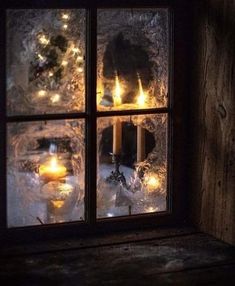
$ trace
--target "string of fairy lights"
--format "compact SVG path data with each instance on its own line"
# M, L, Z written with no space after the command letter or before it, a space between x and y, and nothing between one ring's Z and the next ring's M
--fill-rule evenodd
M58 104L65 95L69 92L74 95L70 97L74 100L75 96L74 93L79 90L78 83L78 78L84 70L84 58L82 54L81 49L75 40L68 39L70 26L71 14L62 12L59 16L60 26L60 33L56 35L48 33L47 31L40 31L36 36L36 49L33 61L31 63L31 80L37 87L36 94L34 92L35 100L47 100L49 104Z

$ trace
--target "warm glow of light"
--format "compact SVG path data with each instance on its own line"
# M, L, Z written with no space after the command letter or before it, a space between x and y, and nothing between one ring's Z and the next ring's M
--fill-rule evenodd
M104 89L103 84L101 80L98 80L97 83L97 101L100 105L101 103L102 98L104 91Z
M61 208L64 204L64 201L62 200L51 200L51 202L53 206L53 207L57 208Z
M83 61L83 57L82 56L78 56L77 59L79 61Z
M49 39L44 35L40 35L38 39L40 43L40 44L47 45L49 43Z
M107 217L113 217L115 215L112 213L107 213Z
M46 60L45 59L41 54L38 54L38 58L42 61Z
M154 212L158 211L158 208L150 207L149 207L144 211L151 213L149 212Z
M48 76L49 74L49 77L51 77L55 74L53 72L49 72Z
M78 73L79 72L83 72L83 68L82 67L78 67L80 68L77 68Z
M68 20L69 18L69 14L65 13L63 14L62 15L62 19L64 20Z
M143 90L142 83L140 78L138 75L139 94L137 98L137 103L141 108L145 107L146 103L146 96Z
M54 103L56 103L60 101L60 95L58 94L54 94L51 98L51 102Z
M122 104L122 99L121 97L122 91L119 80L118 75L116 75L115 78L115 85L114 94L113 98L114 106L117 106Z
M81 50L77 47L74 47L72 50L74 54L81 52L79 51Z
M67 172L67 170L65 166L61 165L58 164L57 159L56 157L52 157L48 164L43 165L43 163L39 168L39 175L44 178L48 180L48 181L52 181L57 180L66 176Z
M66 24L65 25L64 23L63 28L65 31L68 27L68 25Z
M61 64L63 65L61 66L67 66L68 65L68 61L63 60Z
M155 191L155 190L161 186L161 183L159 177L155 174L150 174L148 175L149 174L145 175L144 179L144 183L146 186L148 191L151 192Z
M42 90L38 91L38 96L40 97L44 97L46 95L46 91L45 90Z

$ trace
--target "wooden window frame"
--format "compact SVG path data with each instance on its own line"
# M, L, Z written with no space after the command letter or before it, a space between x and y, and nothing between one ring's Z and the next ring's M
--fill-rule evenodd
M60 1L59 5L56 1L40 1L40 4L25 0L18 4L11 1L1 10L0 25L2 42L0 52L1 63L0 72L0 94L1 98L0 113L0 133L2 138L0 142L0 155L1 159L0 170L1 185L0 200L0 239L25 241L39 239L45 239L75 235L79 236L96 233L110 232L151 227L181 225L187 223L187 190L188 182L187 177L188 153L187 138L189 125L187 107L188 102L187 69L188 65L187 46L188 33L185 27L187 19L183 13L185 7L176 1L158 0L147 0L143 2L139 0L111 1L106 0L94 1ZM6 36L6 9L38 9L42 8L55 9L86 9L86 33L87 37L86 48L86 111L81 113L17 116L7 117L6 112ZM87 121L86 128L86 170L85 183L86 187L85 202L85 221L79 221L44 225L7 228L6 159L6 126L8 122L62 119L77 119L82 117ZM168 107L143 110L96 111L96 94L97 24L97 10L100 8L168 8L169 12L170 33L169 60L169 102ZM96 142L96 130L97 118L105 116L140 114L160 114L168 113L168 119L168 196L167 211L157 213L100 219L96 219L96 173L97 169L96 160L88 160L87 153L92 158L96 158L96 144L89 144L89 142Z

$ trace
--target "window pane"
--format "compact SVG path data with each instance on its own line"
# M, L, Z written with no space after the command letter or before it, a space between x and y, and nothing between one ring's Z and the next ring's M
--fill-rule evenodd
M141 115L98 118L98 149L97 210L98 218L129 215L164 211L166 210L167 174L167 114L159 115Z
M168 89L168 52L169 48L168 9L108 9L100 9L98 13L97 58L97 100L98 110L140 109L146 108L167 107Z
M84 120L53 120L53 121L19 123L9 123L7 131L8 148L7 153L7 205L8 227L25 226L79 220L84 220L84 152Z
M85 86L84 82L85 72L84 57L85 59L85 10L52 10L29 9L25 10L7 10L7 109L8 115L20 115L73 112L84 110L85 102Z

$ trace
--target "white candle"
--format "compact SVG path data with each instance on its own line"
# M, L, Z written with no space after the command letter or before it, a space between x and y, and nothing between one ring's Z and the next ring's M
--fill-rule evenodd
M122 154L121 153L122 141L122 124L119 118L116 118L115 122L113 126L113 154L118 155ZM118 77L116 74L115 81L115 87L113 99L114 107L121 105L122 101L121 96L121 89Z
M137 127L137 162L140 162L144 160L145 158L145 129L143 129L139 124ZM136 76L138 76L139 94L137 98L137 103L139 108L144 108L146 104L146 98L139 75Z
M117 118L113 126L113 153L116 155L120 155L121 151L122 143L122 124L119 118Z
M115 86L113 99L113 103L114 107L118 106L122 104L122 100L121 95L122 92L118 76L116 73L115 80Z
M140 162L144 160L145 158L145 129L143 129L139 124L137 127L137 162Z

